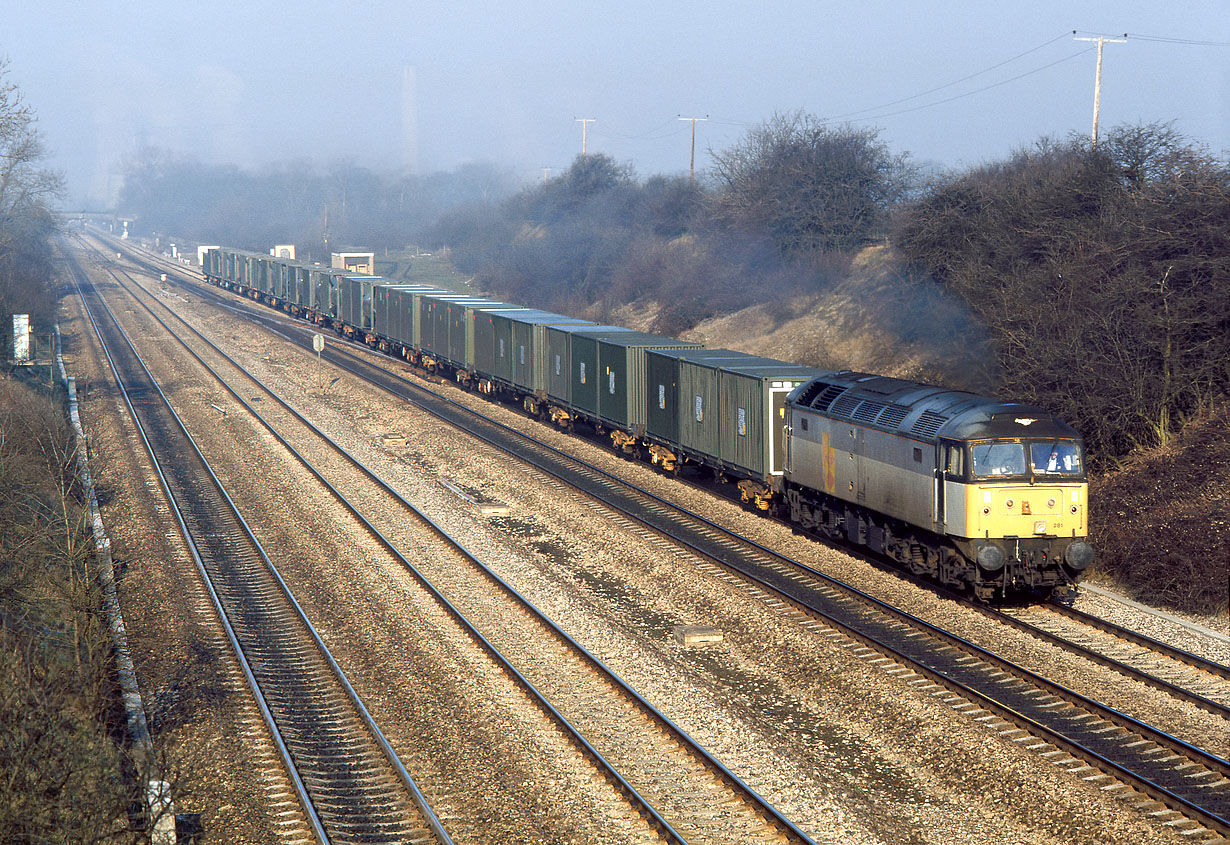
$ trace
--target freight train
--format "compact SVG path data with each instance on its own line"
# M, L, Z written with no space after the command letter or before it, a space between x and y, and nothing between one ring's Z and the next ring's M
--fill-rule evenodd
M200 254L207 281L308 320L454 381L466 389L517 402L531 415L569 429L582 422L627 456L643 458L667 473L694 466L737 485L744 506L780 516L803 530L866 547L909 570L989 600L1025 591L1043 595L1075 583L1093 560L1088 539L1088 499L1082 438L1071 427L1040 408L908 381L849 371L830 372L467 295L241 250L206 246Z

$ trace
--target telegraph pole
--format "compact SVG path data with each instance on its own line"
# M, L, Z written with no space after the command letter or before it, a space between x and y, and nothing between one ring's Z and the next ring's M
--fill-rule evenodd
M1092 131L1092 148L1096 150L1098 135L1098 128L1103 52L1104 43L1125 43L1127 35L1125 32L1123 39L1114 39L1099 35L1095 38L1091 37L1073 37L1076 41L1097 42L1097 54Z
M596 119L573 119L577 122L582 123L583 130L582 141L582 157L585 158L587 154L587 127L589 122L596 122Z
M707 116L703 118L678 116L679 121L691 121L691 146L690 169L690 174L689 178L690 182L694 181L695 140L695 133L696 129L695 125L697 121L708 121Z

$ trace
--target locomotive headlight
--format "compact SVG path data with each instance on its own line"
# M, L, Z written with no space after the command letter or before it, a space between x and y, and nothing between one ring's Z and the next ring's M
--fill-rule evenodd
M990 511L990 507L984 507L981 512L985 515L989 515Z
M1077 505L1072 505L1070 509L1071 513L1075 514L1077 513L1079 509Z
M1010 509L1014 506L1014 500L1010 498L1005 501L1005 506Z
M1056 506L1056 501L1054 498L1050 498L1047 503L1048 509L1052 509Z

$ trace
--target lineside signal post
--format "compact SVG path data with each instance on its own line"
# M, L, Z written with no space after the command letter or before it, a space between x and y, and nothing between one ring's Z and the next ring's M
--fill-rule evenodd
M323 391L323 383L321 373L321 353L325 346L325 339L323 335L319 334L313 334L313 348L317 354L318 365L317 370L318 389Z

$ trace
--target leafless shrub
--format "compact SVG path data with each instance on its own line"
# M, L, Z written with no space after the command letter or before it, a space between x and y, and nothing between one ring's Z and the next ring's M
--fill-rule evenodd
M1167 125L1117 128L1095 152L1083 140L1043 141L1006 162L979 167L949 179L898 216L895 240L904 253L964 300L994 336L1005 393L1030 400L1063 416L1083 432L1102 467L1138 448L1164 443L1181 428L1182 420L1230 389L1230 179L1230 165L1180 138Z
M0 525L4 526L0 548L0 768L9 780L0 794L0 841L77 842L125 841L127 809L136 792L124 775L129 763L124 746L114 740L109 719L112 699L110 646L84 513L74 493L74 448L56 403L11 380L0 384L0 506Z

